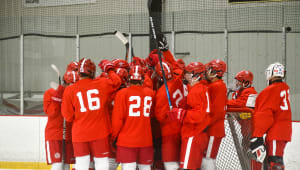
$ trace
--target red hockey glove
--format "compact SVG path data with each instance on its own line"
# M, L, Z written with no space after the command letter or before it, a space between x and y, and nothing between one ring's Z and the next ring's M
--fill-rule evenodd
M175 120L182 122L186 112L187 111L181 108L173 108L172 110L167 113L169 118L169 119L174 121Z
M62 100L63 93L65 88L63 85L59 85L53 97L52 96L52 100L56 101L57 102L61 102Z

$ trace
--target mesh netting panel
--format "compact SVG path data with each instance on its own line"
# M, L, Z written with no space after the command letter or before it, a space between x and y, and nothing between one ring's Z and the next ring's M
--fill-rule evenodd
M216 163L218 169L223 170L250 170L250 157L246 154L249 149L249 143L251 136L251 119L247 117L250 113L233 113L237 116L229 116L227 113L227 118L225 121L225 130L226 136L222 140L217 157ZM241 115L246 119L241 119L239 115Z
M24 5L25 0L4 0L0 6L0 38L4 38L18 35L22 32L26 34L41 34L63 36L75 36L77 33L81 35L87 35L111 33L117 30L124 32L130 32L133 34L149 34L149 26L148 15L146 6L147 0L122 1L118 2L114 1L97 1L94 3L83 4L63 5L58 0L56 6L28 7ZM163 1L162 25L163 31L190 32L196 31L209 32L223 32L225 28L229 31L281 31L282 26L291 26L293 32L300 32L300 1L275 2L261 3L235 4L231 4L226 1L217 0L213 1L203 0L205 1L191 0L188 1L174 0L172 1Z

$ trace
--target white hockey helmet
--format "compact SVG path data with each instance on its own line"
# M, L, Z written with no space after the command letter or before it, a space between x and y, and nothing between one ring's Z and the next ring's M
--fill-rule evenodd
M270 64L266 70L265 72L266 78L266 79L268 82L271 78L275 77L279 77L284 78L285 76L285 70L283 65L278 62L275 63L271 64Z

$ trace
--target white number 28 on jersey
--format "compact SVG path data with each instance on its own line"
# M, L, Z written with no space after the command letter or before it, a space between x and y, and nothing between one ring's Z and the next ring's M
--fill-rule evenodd
M100 109L100 98L98 97L92 97L92 94L99 94L99 91L96 89L91 89L93 90L88 90L86 95L87 95L88 107L90 111L91 109L91 111ZM77 95L80 105L80 112L86 112L87 110L84 104L83 99L82 92L77 92L76 97Z
M141 113L139 112L141 111L138 111L134 112L133 109L139 109L141 106L141 97L139 96L130 96L129 99L130 103L131 102L135 101L137 103L133 104L130 104L129 109L129 116L138 117L139 117ZM150 113L150 111L152 103L152 97L148 96L145 96L143 100L144 100L143 107L143 113L144 117L149 117Z

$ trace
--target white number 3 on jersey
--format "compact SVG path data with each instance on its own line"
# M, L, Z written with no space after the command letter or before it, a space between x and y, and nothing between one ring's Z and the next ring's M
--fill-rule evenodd
M281 110L288 110L289 109L288 106L289 108L287 101L287 97L290 102L289 91L288 89L288 91L284 90L280 92L280 97L283 97L283 105L280 106Z

